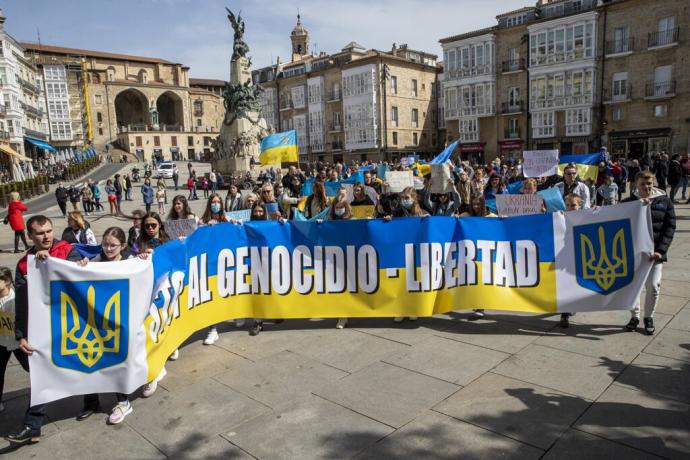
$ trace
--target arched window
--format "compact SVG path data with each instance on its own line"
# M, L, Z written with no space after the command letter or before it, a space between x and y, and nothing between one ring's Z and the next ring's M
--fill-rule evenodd
M115 79L115 71L114 67L110 66L112 67L108 67L106 71L106 77L107 81L114 81Z
M140 83L147 84L148 82L148 74L146 70L144 69L143 69L139 71L138 80Z

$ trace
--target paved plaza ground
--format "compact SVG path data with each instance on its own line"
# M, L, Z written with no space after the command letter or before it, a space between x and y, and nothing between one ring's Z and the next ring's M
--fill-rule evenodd
M657 332L653 337L622 331L629 315L625 312L576 314L569 329L560 329L557 315L531 316L489 312L484 320L471 321L466 311L395 325L391 319L353 319L345 330L335 330L335 320L290 320L277 325L267 321L264 332L253 338L230 322L221 325L221 338L214 346L202 346L203 331L190 338L180 350L180 359L167 365L168 374L152 398L133 397L134 412L119 426L106 426L105 419L115 400L112 395L102 396L102 412L81 423L75 420L82 399L72 398L51 404L41 443L10 452L0 440L7 458L73 459L78 458L250 458L275 459L344 458L380 459L385 458L644 459L690 457L690 206L679 205L676 235L664 271L661 300L656 315ZM7 372L4 413L0 414L0 436L20 429L29 391L29 376L13 361ZM89 219L98 237L110 225L130 226L125 220L100 215ZM61 232L64 223L55 204L46 211ZM0 232L0 249L13 249L10 230ZM2 252L0 264L14 267L18 255ZM136 190L134 203L124 203L125 212L141 207L141 194ZM181 182L186 179L186 165L180 162ZM200 215L202 200L193 202L193 210ZM196 164L197 173L208 169Z

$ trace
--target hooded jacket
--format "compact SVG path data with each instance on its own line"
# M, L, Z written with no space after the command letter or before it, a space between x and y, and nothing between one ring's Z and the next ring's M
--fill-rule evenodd
M667 261L667 252L672 242L676 227L676 219L675 210L672 202L665 192L659 189L654 188L649 198L651 202L650 204L652 223L654 246L655 251L662 255L662 262ZM641 198L636 193L623 200L623 202L630 202Z

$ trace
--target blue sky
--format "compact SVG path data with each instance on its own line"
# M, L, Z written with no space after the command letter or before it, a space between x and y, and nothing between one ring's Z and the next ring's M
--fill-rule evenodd
M289 34L294 26L298 7L302 15L302 22L309 32L313 51L336 52L353 39L367 48L389 49L393 43L407 43L409 47L442 54L437 39L493 25L496 14L535 4L535 0L357 0L337 1L315 0L91 0L0 0L0 4L7 19L4 27L16 40L36 42L38 28L42 43L70 47L157 57L189 65L191 77L228 79L232 43L232 33L224 7L242 11L247 30L245 38L249 45L254 67L268 65L280 57L283 62L289 60L290 47Z

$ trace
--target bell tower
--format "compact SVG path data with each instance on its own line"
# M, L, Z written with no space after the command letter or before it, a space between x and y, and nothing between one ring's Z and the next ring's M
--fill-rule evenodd
M297 24L291 33L292 51L292 61L300 60L302 56L309 54L309 35L307 30L302 26L300 13L297 16Z

